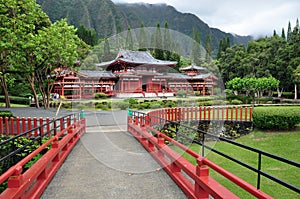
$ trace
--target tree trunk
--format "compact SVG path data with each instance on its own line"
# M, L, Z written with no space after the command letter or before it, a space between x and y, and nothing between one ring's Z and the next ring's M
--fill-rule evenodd
M1 77L1 85L3 89L5 97L6 108L10 108L11 107L10 102L10 100L8 94L8 90L6 80L5 74L3 72L3 75Z
M277 88L278 96L278 98L281 98L283 90L284 89L280 90L281 89Z
M297 84L294 84L295 93L294 98L296 101L297 97Z
M28 76L27 78L29 82L31 89L33 93L33 95L35 102L36 108L40 108L37 94L35 89L34 82L34 77L32 76Z

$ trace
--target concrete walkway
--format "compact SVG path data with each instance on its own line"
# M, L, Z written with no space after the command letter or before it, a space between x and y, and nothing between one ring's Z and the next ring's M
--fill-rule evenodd
M87 131L74 148L41 197L42 199L67 198L77 199L88 198L102 199L113 198L147 198L151 199L170 198L178 199L187 197L183 193L173 181L137 141L126 130L127 125L126 115L127 111L121 111L93 112L86 112L87 122Z

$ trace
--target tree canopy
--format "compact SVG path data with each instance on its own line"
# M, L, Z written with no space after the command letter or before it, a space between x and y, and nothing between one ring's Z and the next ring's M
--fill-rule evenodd
M273 77L280 80L278 91L292 91L296 82L297 84L294 73L295 69L300 65L300 38L299 23L297 19L296 25L292 30L290 22L288 26L287 36L285 36L284 29L280 37L275 31L273 36L258 39L249 42L247 47L243 45L235 45L228 48L227 44L224 48L224 39L220 44L219 58L218 67L224 82L227 82L237 77L241 78L252 77L252 78Z
M53 25L46 14L40 9L35 0L25 0L21 1L15 0L1 0L0 7L0 30L1 36L0 55L1 83L6 99L6 106L9 107L10 105L8 94L6 76L10 74L15 74L20 73L27 77L36 100L37 101L35 85L38 85L39 91L43 96L43 100L50 100L49 96L51 91L50 85L53 80L53 73L56 68L65 66L68 67L73 67L76 60L80 57L86 56L89 47L77 37L75 28L68 25L65 19L55 22ZM44 101L45 108L48 108L48 101Z

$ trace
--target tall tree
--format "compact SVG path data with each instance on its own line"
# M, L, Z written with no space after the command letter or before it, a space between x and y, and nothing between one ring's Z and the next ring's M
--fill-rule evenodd
M300 65L300 35L299 22L297 18L296 23L296 24L291 33L288 41L288 47L290 60L288 68L290 68L291 71L297 71L297 69ZM299 84L299 80L298 76L294 75L295 72L293 72L292 79L294 84L295 98L296 100L297 98L297 85Z
M93 29L87 29L82 25L80 25L79 28L78 28L76 33L80 39L81 38L86 44L93 46L97 45L98 41L97 35L95 30Z
M193 45L191 55L191 62L194 64L199 65L203 64L201 62L202 55L201 50L201 41L200 34L198 29L193 28Z
M218 51L217 58L218 59L222 58L221 57L221 53L223 52L222 48L223 50L223 40L221 39L220 38Z
M206 39L205 48L206 52L205 59L207 63L210 63L212 60L212 56L211 58L212 54L212 49L211 36L209 35L207 35Z
M289 40L291 35L292 30L290 21L289 20L288 25L287 36L287 40Z
M26 50L31 47L27 44L34 36L37 32L39 28L50 24L50 21L45 13L42 12L41 8L37 5L35 0L0 0L0 33L1 37L0 54L0 74L1 86L3 89L5 97L6 107L10 107L10 101L8 96L7 83L6 77L10 73L16 71L16 67L22 67L26 59Z
M126 41L125 48L129 50L133 50L133 40L132 36L131 29L129 26L127 32Z
M77 45L79 39L76 34L76 29L72 26L68 25L65 19L53 23L50 27L40 30L37 39L36 37L37 45L40 47L36 49L37 59L39 64L37 68L35 68L35 72L37 83L39 87L39 90L43 97L44 107L49 109L50 95L54 84L52 84L56 77L60 75L57 71L61 71L66 68L73 68L78 56L77 51L78 46Z
M145 30L143 22L141 25L139 36L139 50L142 51L146 51L148 47L147 40L147 36Z
M227 48L231 46L231 43L229 35L226 40L226 44L225 48Z
M163 60L164 58L163 43L162 35L161 30L159 22L157 25L156 32L155 43L155 47L154 52L155 58Z
M123 48L123 43L121 33L122 29L120 25L117 26L116 39L116 48L119 50Z
M295 91L294 95L294 99L297 99L298 97L298 86L300 83L300 64L294 71L294 81L295 86L294 88L295 90L294 93Z
M165 56L165 60L170 60L171 58L171 37L169 28L167 20L165 23L164 40L164 46Z
M284 39L286 39L285 32L284 28L282 28L281 38L282 37Z
M150 45L149 49L151 52L154 51L154 50L156 46L155 35L154 31L151 35L150 41Z

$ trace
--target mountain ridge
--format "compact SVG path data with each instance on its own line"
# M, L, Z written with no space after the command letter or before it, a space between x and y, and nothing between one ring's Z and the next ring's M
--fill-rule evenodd
M82 25L89 29L94 29L101 38L112 36L117 33L117 29L119 28L123 31L127 30L128 27L135 28L140 28L142 23L143 23L145 27L156 27L157 23L160 23L162 28L167 20L170 29L180 32L189 36L192 36L192 31L194 27L199 30L202 44L205 44L205 41L208 34L211 35L211 40L214 52L216 52L219 46L219 41L224 38L229 37L232 44L243 44L247 45L248 41L252 40L252 36L241 36L230 33L226 33L216 28L212 28L195 15L191 13L184 13L177 11L175 7L165 4L127 3L114 3L110 0L37 0L37 2L48 15L53 22L62 18L67 18L69 23L78 27Z

